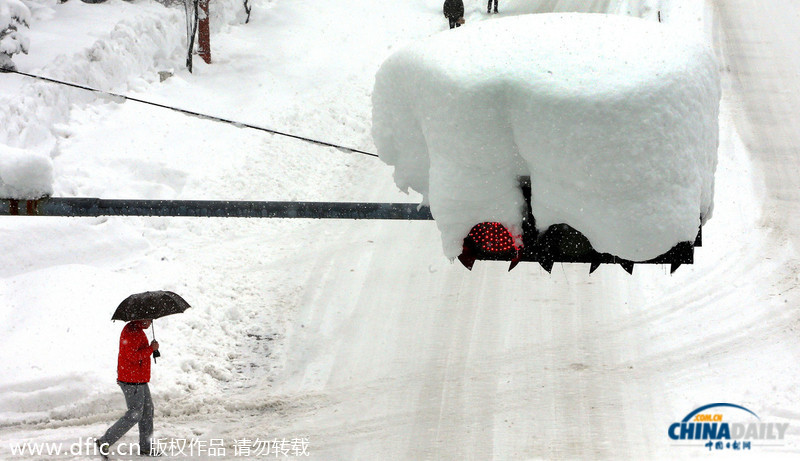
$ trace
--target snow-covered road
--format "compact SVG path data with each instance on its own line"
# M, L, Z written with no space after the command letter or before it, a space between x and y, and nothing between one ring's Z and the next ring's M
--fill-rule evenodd
M778 241L790 240L795 248L800 248L800 112L800 57L797 52L800 47L800 36L796 33L800 20L800 4L787 0L777 0L762 8L757 8L748 2L737 0L714 3L720 25L718 38L725 64L731 75L731 86L739 104L734 119L741 135L759 170L766 191L762 224L773 233L772 237Z
M472 274L455 267L432 267L426 272L418 257L398 250L397 228L384 227L386 245L376 245L365 258L366 278L354 280L331 270L311 289L289 350L304 352L290 355L282 388L287 393L301 389L326 398L325 403L291 415L278 425L284 434L309 434L321 458L470 459L592 458L635 459L692 457L692 448L672 446L665 433L669 423L705 401L740 401L759 408L772 418L790 422L791 445L772 448L772 455L797 450L798 422L797 391L793 389L798 298L796 253L789 241L796 239L797 169L795 115L784 119L769 116L789 105L782 96L796 89L795 57L785 61L747 47L760 44L767 50L797 50L791 30L798 23L793 4L782 2L786 14L741 2L718 7L720 20L713 22L721 58L730 64L726 85L716 219L706 228L706 246L698 252L698 263L669 278L660 270L640 270L631 278L617 268L605 268L590 278L583 267L558 266L551 277L527 265L507 274L503 264L480 264ZM753 171L737 135L754 117L774 129L771 141L756 130L756 142L744 137L758 169ZM423 255L437 250L429 244L434 235L422 226L415 232L402 232L405 241L418 234ZM350 292L346 307L332 309L325 301ZM316 264L320 269L345 263L327 255ZM729 24L731 16L748 24L737 29ZM760 188L760 174L767 170L765 189ZM777 47L785 34L793 41ZM772 75L764 80L758 65ZM762 31L768 31L774 39L765 41Z
M658 271L641 271L632 277L610 267L589 278L584 268L563 266L551 276L526 265L507 275L503 264L480 264L473 273L459 273L460 267L438 267L426 273L416 257L376 244L366 277L346 290L354 300L348 309L332 309L321 300L334 298L349 282L332 272L322 278L305 309L290 349L304 354L290 354L284 389L304 389L327 396L330 402L289 417L283 432L310 434L322 458L361 459L576 459L604 458L623 459L674 458L701 454L691 448L672 446L665 433L669 423L705 401L744 401L776 419L791 422L789 446L772 448L771 456L797 451L800 414L794 387L798 314L796 246L798 193L797 114L792 109L797 96L797 7L789 1L765 8L746 1L718 5L714 30L721 59L728 64L716 217L706 231L706 247L698 252L698 263L671 278ZM751 171L736 131L741 130L758 169ZM342 264L335 259L319 260L320 267ZM421 230L420 246L434 236Z
M10 263L0 267L3 299L20 308L7 315L0 345L14 359L0 376L0 451L17 440L74 442L79 437L96 436L119 415L123 403L113 382L115 331L105 331L110 310L128 292L153 287L175 289L194 302L193 310L157 325L165 354L153 371L157 436L238 439L307 437L313 459L675 459L707 456L702 445L675 446L667 435L668 426L701 405L729 401L755 410L764 421L790 423L784 446L754 447L752 455L796 456L800 448L800 379L798 247L798 115L792 109L799 96L798 6L789 0L762 3L727 0L700 12L725 69L715 215L704 229L704 246L695 252L696 263L670 276L667 268L638 266L631 277L619 267L604 266L590 276L586 265L556 265L550 275L531 263L508 272L506 263L479 262L471 273L442 257L439 234L433 222L389 222L118 219L1 222ZM437 1L353 0L347 10L339 2L299 1L260 3L252 24L225 28L215 38L216 63L154 85L134 80L133 89L153 98L243 121L316 134L358 148L369 148L369 95L374 71L393 45L447 28ZM390 170L378 161L129 104L101 103L73 108L68 128L62 126L56 168L59 194L199 198L412 201L393 190ZM654 10L634 5L661 5L676 17L697 6L696 0L676 1L509 1L500 5L502 15L569 9L612 11L627 3L635 13L653 19ZM36 319L36 311L63 313L80 318L70 331ZM481 1L467 7L467 21L487 20ZM91 350L65 361L58 354L77 350L71 341ZM41 235L37 245L27 245L30 235Z

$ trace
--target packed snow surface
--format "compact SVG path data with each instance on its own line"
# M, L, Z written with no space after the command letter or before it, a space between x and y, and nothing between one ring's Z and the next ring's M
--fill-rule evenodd
M701 223L710 217L713 206L714 173L717 162L720 81L714 55L706 42L657 22L611 15L570 13L508 17L447 31L413 43L390 55L377 73L373 96L373 137L382 160L395 167L395 182L402 190L415 189L428 201L442 235L445 255L452 258L460 254L463 239L477 222L498 221L519 236L524 200L518 186L519 175L532 176L532 211L540 230L564 222L584 233L596 250L636 261L652 259L682 241L693 241Z

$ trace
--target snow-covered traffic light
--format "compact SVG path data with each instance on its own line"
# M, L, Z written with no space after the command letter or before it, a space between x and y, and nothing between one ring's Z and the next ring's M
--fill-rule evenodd
M531 185L529 177L521 177L520 184L526 204L523 216L523 235L515 236L499 222L483 222L475 225L464 240L462 252L457 258L466 267L471 270L476 260L510 261L509 271L522 261L537 262L549 273L555 262L590 263L590 273L595 271L601 264L620 264L628 273L632 273L635 264L669 264L673 273L680 265L693 263L694 247L701 245L701 227L694 242L681 242L665 253L651 260L635 262L606 253L601 253L595 250L588 239L577 230L566 224L557 224L540 231L536 227L536 223L531 211Z
M495 222L483 222L474 226L465 239L462 254L458 257L464 266L471 270L476 260L499 260L512 261L512 268L518 262L522 245L517 244L514 237L502 224Z

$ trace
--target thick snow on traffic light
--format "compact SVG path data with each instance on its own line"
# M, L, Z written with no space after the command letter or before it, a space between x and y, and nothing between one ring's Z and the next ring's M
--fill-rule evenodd
M391 55L378 70L373 95L373 137L382 161L395 167L394 180L403 191L411 188L423 194L442 234L445 255L453 259L461 253L463 241L474 225L483 222L498 222L520 236L524 204L518 177L530 175L532 186L531 209L539 230L564 222L587 236L595 250L638 262L659 256L680 242L694 241L700 225L711 216L718 141L720 82L714 53L702 39L668 25L634 18L593 14L542 14L504 18L453 29L408 45Z

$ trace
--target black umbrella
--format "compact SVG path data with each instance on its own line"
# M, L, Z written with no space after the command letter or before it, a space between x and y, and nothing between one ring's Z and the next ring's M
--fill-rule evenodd
M159 318L169 315L183 312L191 306L180 296L173 292L167 291L149 291L131 295L121 302L112 317L112 320L120 320L127 321Z
M177 313L182 313L191 306L180 296L173 292L167 291L149 291L131 295L121 302L112 316L112 320L121 320L126 321L150 319L154 319ZM160 356L159 351L154 351L153 355L155 359ZM154 327L153 325L153 338L155 341Z

